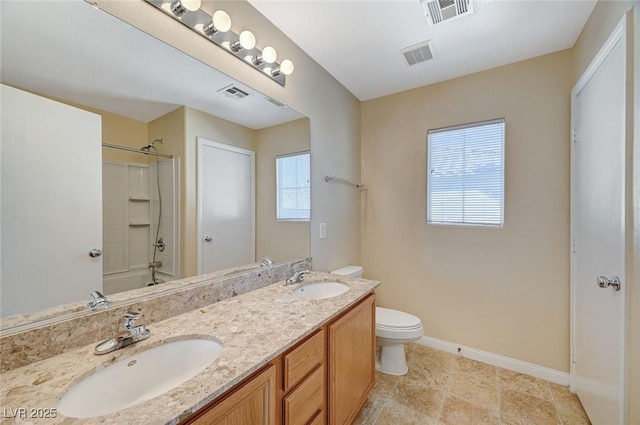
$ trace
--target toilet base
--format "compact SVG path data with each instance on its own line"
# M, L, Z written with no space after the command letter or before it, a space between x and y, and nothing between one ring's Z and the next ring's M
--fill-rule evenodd
M376 352L376 370L382 373L398 376L405 375L408 371L404 347L405 344L398 344L396 345L390 345L378 346Z

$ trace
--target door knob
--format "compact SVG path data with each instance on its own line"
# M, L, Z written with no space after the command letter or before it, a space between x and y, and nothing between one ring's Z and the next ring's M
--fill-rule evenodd
M93 258L98 257L99 257L103 254L102 250L98 249L91 249L89 252L89 256Z
M611 287L615 291L620 291L621 287L621 282L618 276L613 276L612 279L609 279L604 276L598 276L597 279L597 285L601 288L606 288Z
M211 236L207 236L204 238L205 242L210 242L212 241L212 237Z

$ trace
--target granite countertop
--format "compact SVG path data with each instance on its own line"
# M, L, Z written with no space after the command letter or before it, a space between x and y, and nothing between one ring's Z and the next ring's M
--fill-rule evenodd
M148 339L115 352L100 356L93 355L94 346L100 341L54 357L0 374L0 406L3 410L0 424L121 424L125 423L150 424L175 424L209 402L253 373L374 290L380 282L339 276L320 272L313 272L305 277L305 283L321 281L336 281L349 285L350 291L337 297L321 300L306 299L292 294L300 285L284 285L280 282L179 315L150 325L151 335ZM86 419L67 418L58 413L56 418L30 418L31 409L55 409L58 401L69 387L87 376L121 359L167 342L188 338L202 338L216 340L224 346L221 355L200 374L179 386L157 397L112 414ZM26 409L26 418L14 418L16 409Z

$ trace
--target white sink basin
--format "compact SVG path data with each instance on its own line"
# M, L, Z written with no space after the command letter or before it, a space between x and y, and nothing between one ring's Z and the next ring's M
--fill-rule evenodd
M317 282L313 283L305 284L293 292L300 297L317 300L335 297L345 293L350 289L349 286L336 282Z
M58 412L68 417L83 418L95 417L115 412L153 398L182 384L202 371L220 355L223 346L214 341L203 339L189 339L176 341L158 346L121 360L93 374L71 387L58 403Z

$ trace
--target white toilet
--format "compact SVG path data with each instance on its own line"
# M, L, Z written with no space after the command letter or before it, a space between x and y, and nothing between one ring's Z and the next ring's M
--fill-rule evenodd
M393 375L403 375L407 373L408 369L404 348L405 344L418 340L424 335L424 329L419 318L407 313L401 311L380 307L376 307L376 369L381 372ZM357 277L362 277L363 269L361 266L347 266L332 271L331 273L344 276Z

